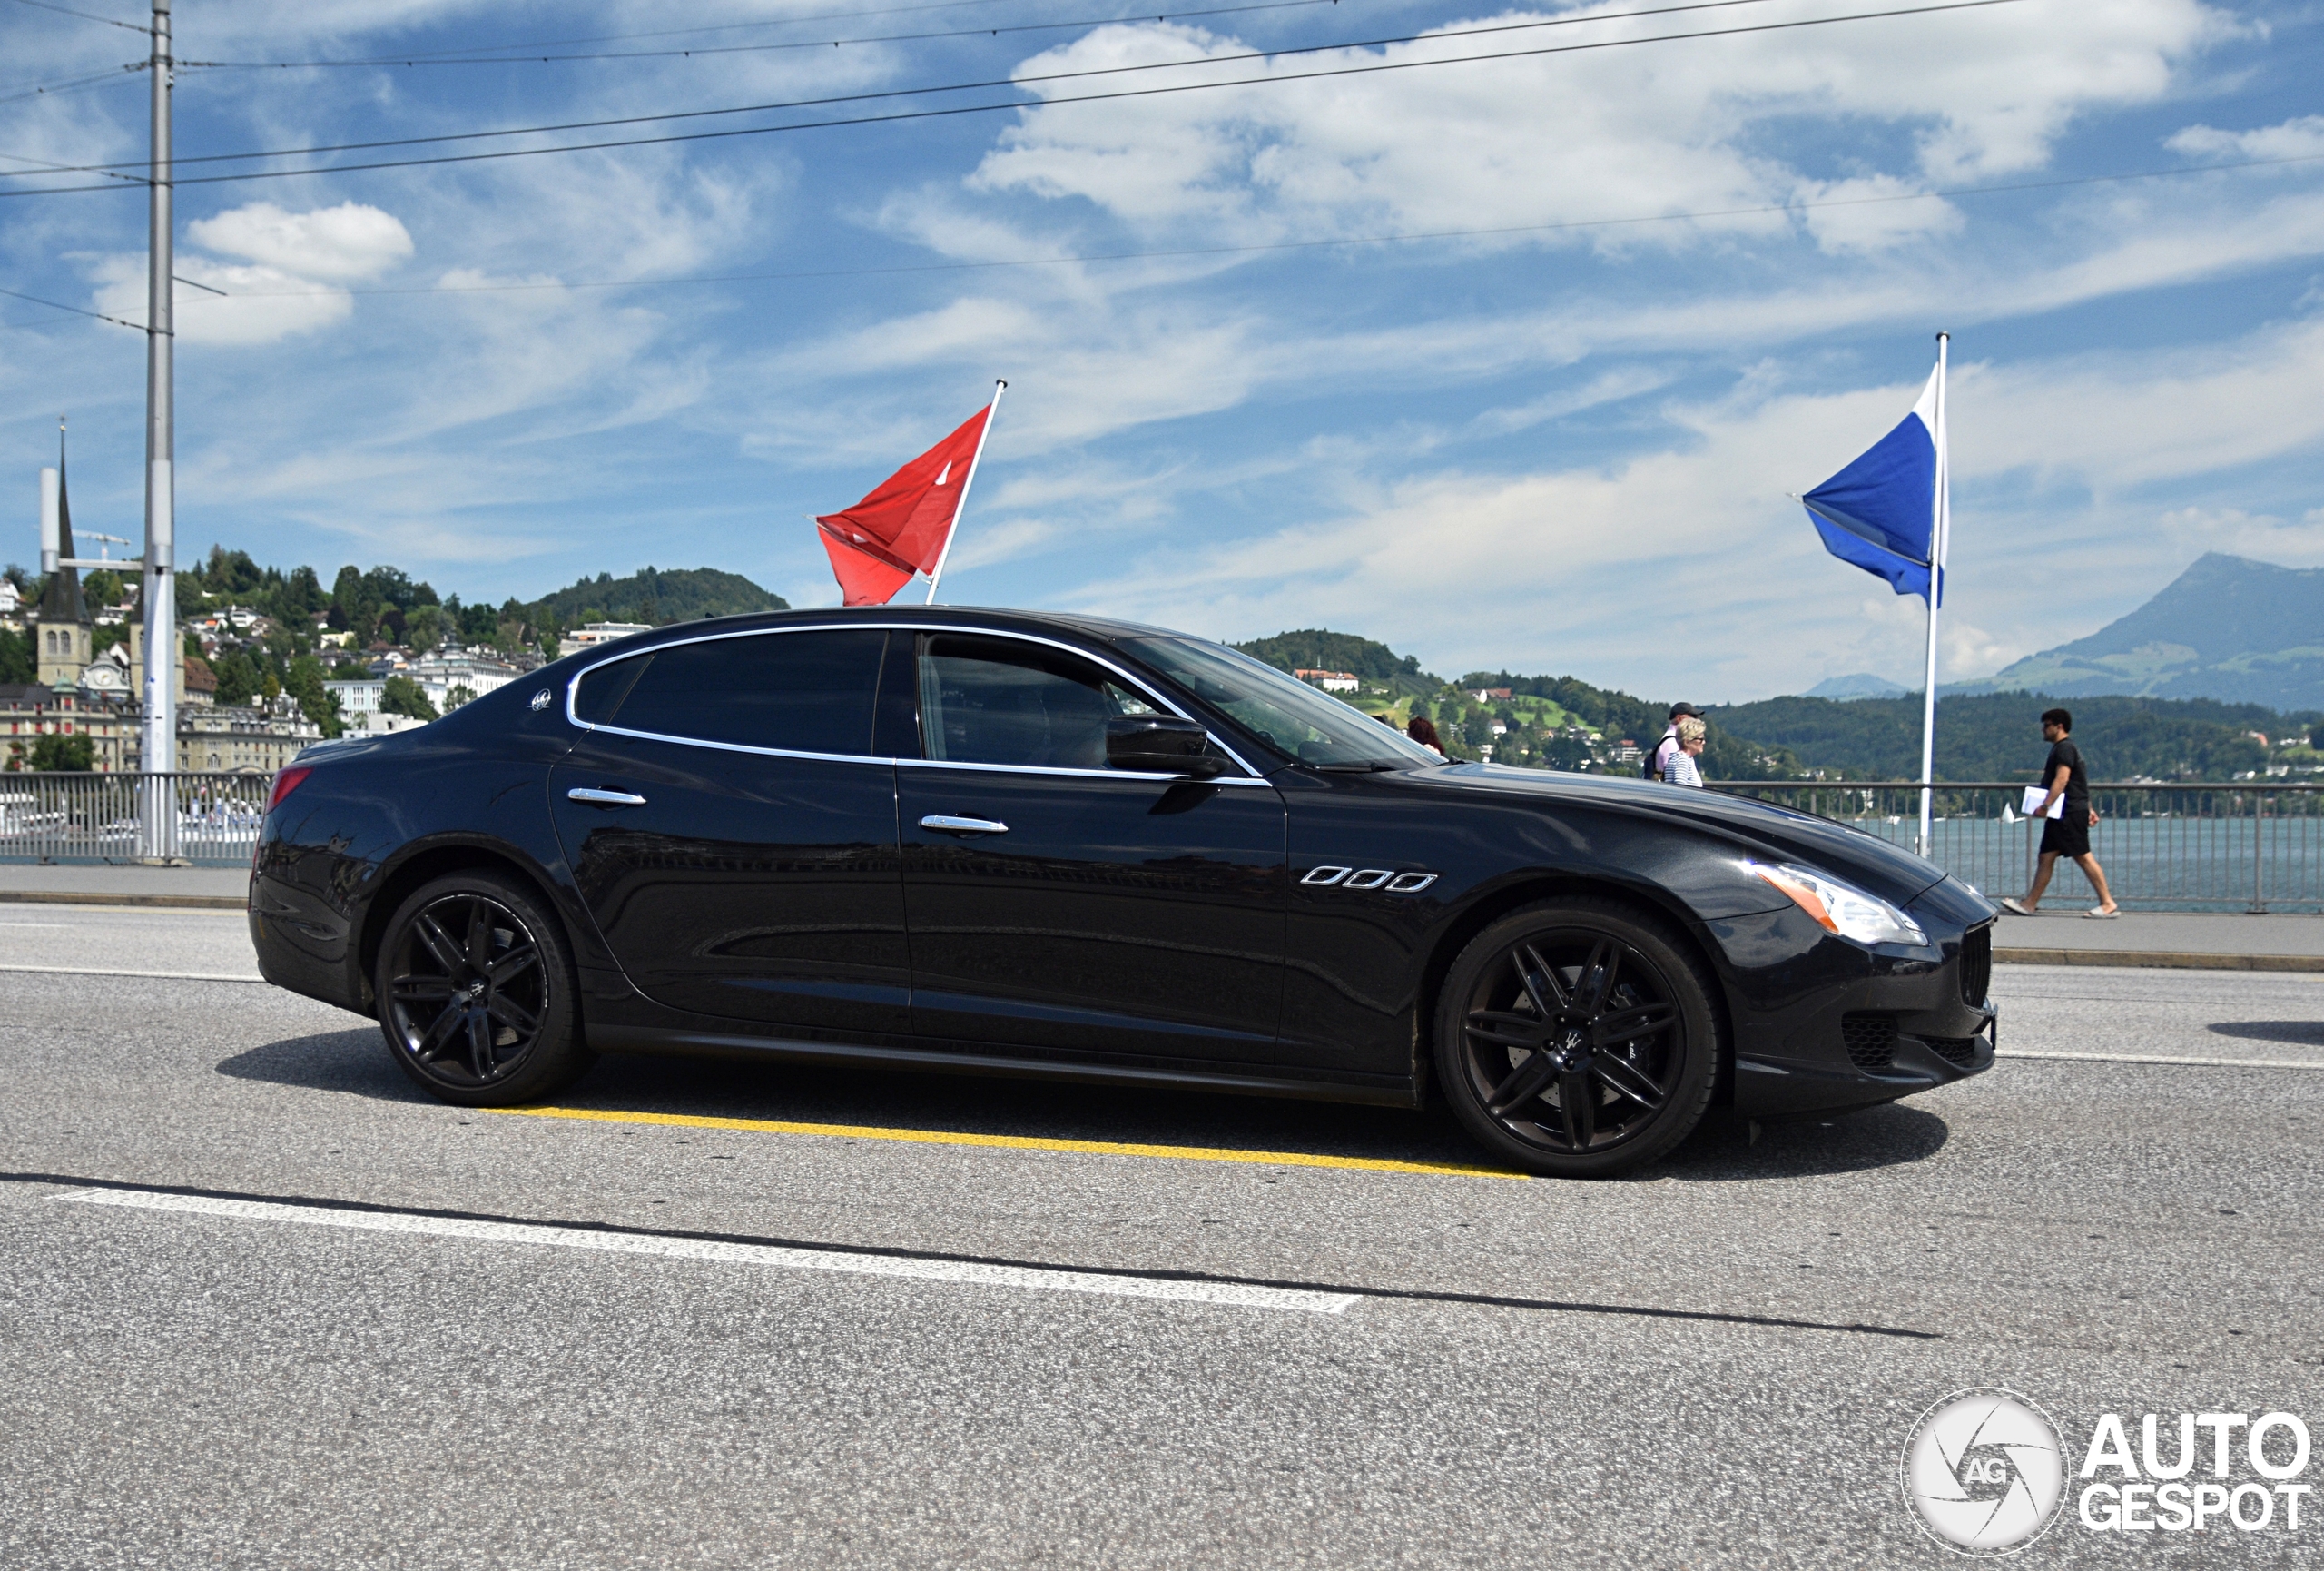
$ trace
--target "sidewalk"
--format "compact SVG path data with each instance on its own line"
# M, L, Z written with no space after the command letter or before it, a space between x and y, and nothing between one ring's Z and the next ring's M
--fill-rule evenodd
M2081 906L2070 904L2027 918L2004 914L1994 930L1994 958L2000 963L2130 965L2187 968L2324 972L2324 915L2162 912L2126 912L2110 922L2083 918Z
M46 865L0 863L0 903L134 905L240 910L244 907L250 875L245 868L170 868L95 865Z

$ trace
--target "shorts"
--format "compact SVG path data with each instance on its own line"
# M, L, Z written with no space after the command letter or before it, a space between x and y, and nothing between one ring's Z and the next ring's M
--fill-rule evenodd
M2056 853L2070 858L2090 854L2090 829L2087 808L2076 809L2068 807L2060 818L2044 821L2039 850L2043 854Z

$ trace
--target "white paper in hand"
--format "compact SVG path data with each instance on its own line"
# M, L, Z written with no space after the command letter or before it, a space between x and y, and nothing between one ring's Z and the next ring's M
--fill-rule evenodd
M2048 795L2047 789L2041 786L2029 786L2024 788L2021 813L2029 818L2043 815L2042 811L2044 799ZM2063 794L2050 806L2045 817L2054 820L2062 817L2064 810L2064 797Z

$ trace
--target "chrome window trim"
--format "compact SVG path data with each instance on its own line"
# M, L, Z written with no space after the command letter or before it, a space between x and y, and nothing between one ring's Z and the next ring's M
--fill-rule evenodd
M870 762L920 766L1126 780L1188 780L1187 775L906 758L873 754L841 755L714 741L579 721L576 710L579 681L595 671L620 661L692 644L808 632L864 630L953 633L1021 641L1054 648L1094 663L1121 678L1140 697L1154 701L1177 718L1195 722L1197 718L1107 657L1063 641L1017 631L952 624L849 622L727 631L671 640L650 648L615 654L577 669L566 684L565 719L582 730L761 756L839 762ZM1196 784L1232 786L1269 784L1231 746L1206 726L1208 739L1246 773L1244 777L1220 776Z

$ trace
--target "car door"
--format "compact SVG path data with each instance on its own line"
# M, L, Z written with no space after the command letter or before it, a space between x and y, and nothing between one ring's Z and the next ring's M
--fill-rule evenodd
M1163 706L1131 678L1066 647L1027 637L940 632L921 635L915 694L921 758L900 758L898 784L906 907L911 944L914 1033L951 1041L1178 1060L1268 1060L1280 1020L1286 902L1284 805L1273 786L1236 765L1214 783L1113 771L1105 763L1105 722Z
M902 1033L909 1029L909 988L892 762L872 756L873 706L889 635L878 629L822 627L717 636L663 647L585 671L573 692L571 714L585 729L577 746L550 774L551 805L575 881L606 944L642 993L672 1008L811 1031ZM906 636L899 658L913 656Z

